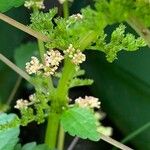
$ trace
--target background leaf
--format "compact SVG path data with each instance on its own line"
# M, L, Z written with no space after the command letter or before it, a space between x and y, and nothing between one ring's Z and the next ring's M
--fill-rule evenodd
M17 7L21 6L24 2L26 0L0 0L0 12L5 12L12 8L13 7Z
M32 43L30 42L26 44L22 44L20 47L16 48L14 57L15 59L15 61L18 67L22 68L20 69L25 69L25 66L26 62L27 62L31 60L31 56L37 56L38 54L38 47L37 43Z
M104 57L101 53L92 53L91 51L87 58L88 62L86 67L90 78L93 78L95 82L94 82L92 90L95 96L99 97L100 101L102 101L102 109L106 112L108 116L117 127L117 128L121 130L124 135L127 135L145 124L150 121L150 116L149 118L150 110L150 72L149 66L150 62L149 58L150 56L150 52L146 49L138 52L126 53L121 53L117 62L113 64L107 62ZM144 148L146 150L150 150L150 145L149 141L150 137L150 133L148 130L143 132L137 136L131 141L135 148L140 150Z
M93 114L89 109L85 108L80 108L76 107L74 108L70 108L70 109L65 111L62 116L61 118L61 122L65 131L69 133L70 135L74 136L78 136L84 139L88 138L89 139L94 141L98 141L100 139L100 135L97 131L96 122L96 120Z
M0 150L13 150L15 145L16 145L19 139L18 137L19 135L19 127L14 127L16 128L11 128L0 131ZM8 114L1 114L0 117L0 125L6 124L12 120L17 116L13 114L6 115Z
M7 24L2 21L0 21L0 52L12 61L13 61L14 50L17 46L18 47L25 37L26 34L23 32ZM16 81L17 74L8 67L3 63L0 62L0 105L4 104L7 100L14 85ZM27 20L28 16L27 13L23 8L19 8L17 9L12 9L12 10L7 12L7 16L8 15L22 23L26 24L28 19Z

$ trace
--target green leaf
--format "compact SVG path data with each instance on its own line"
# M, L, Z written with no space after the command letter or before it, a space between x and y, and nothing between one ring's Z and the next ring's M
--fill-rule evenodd
M78 136L84 139L88 138L89 139L93 141L98 141L100 139L100 135L97 131L96 122L96 120L93 114L89 109L85 108L74 107L67 110L62 114L61 119L61 123L65 131L69 133L70 135L74 136Z
M19 135L19 128L18 126L16 127L12 127L1 130L0 131L0 150L13 150L19 139L18 137ZM8 114L1 114L0 117L0 125L5 125L6 123L6 125L13 120L13 119L17 116L13 114L6 115Z
M120 23L119 27L118 27L112 32L110 41L108 42L106 42L106 34L103 33L97 40L95 44L96 45L89 47L92 49L103 51L106 55L107 61L109 62L113 62L116 58L117 60L117 55L121 50L130 51L135 51L142 47L146 46L146 44L142 38L141 37L135 38L135 36L133 34L129 33L125 34L125 25L121 24Z
M21 6L24 2L26 0L0 0L0 12L5 12L12 8L13 7L17 7Z
M71 80L69 87L71 88L79 86L85 86L93 84L93 80L89 79L83 79L75 78Z
M19 68L24 69L25 67L26 62L30 61L31 60L31 56L37 56L38 54L38 47L36 43L32 43L30 42L26 44L23 44L15 50L15 56L14 54L15 61L18 67L21 67Z
M19 150L50 150L47 145L43 144L37 145L36 142L30 142L32 143L28 143L23 146L22 149Z
M36 146L36 142L31 142L33 143L28 143L23 146L22 149L23 150L34 150Z

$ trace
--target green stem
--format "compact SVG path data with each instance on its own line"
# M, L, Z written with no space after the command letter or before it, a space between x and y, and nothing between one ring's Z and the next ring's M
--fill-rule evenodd
M48 122L45 138L45 144L46 144L48 145L51 150L52 148L52 150L56 148L57 135L59 126L60 116L59 114L55 113L53 113L53 112L49 114Z
M63 71L62 70L62 75L60 79L58 84L58 88L56 89L56 93L53 95L55 95L52 100L52 104L51 106L52 112L58 112L61 114L62 109L63 105L64 107L66 106L68 102L67 99L69 87L68 85L70 80L73 78L75 70L75 65L69 60L71 59L65 59ZM56 138L55 136L57 135L59 120L55 121L53 121L54 117L53 119L51 112L48 120L48 124L46 134L45 143L49 145L50 148L53 148L56 144ZM79 42L82 46L80 46L81 50L83 50L89 46L91 42L95 40L97 36L95 35L98 35L94 32L91 31L81 39L83 43ZM61 133L59 142L61 146L60 145L61 149L64 142L64 140L63 133L59 132ZM54 133L54 138L53 136Z
M41 58L42 62L44 62L44 56L45 50L44 43L40 40L38 40L39 53Z
M63 150L64 146L65 134L63 127L60 125L59 133L58 142L57 150Z
M68 4L69 6L68 0L66 0L63 4L63 10L64 18L68 18L69 16L69 8Z
M133 132L126 137L120 142L123 143L124 143L124 144L136 137L136 136L140 134L149 128L150 128L150 122L147 123ZM114 150L118 150L115 148L111 149Z
M75 69L75 65L68 59L65 60L65 61L63 70L61 80L60 78L57 90L57 98L61 103L65 105L67 103L66 99L67 101L68 87L69 89L68 84L71 79L72 79Z

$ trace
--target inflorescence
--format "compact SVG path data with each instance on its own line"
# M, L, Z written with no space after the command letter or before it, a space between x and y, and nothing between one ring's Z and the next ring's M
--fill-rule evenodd
M42 74L42 73L46 76L54 75L56 72L60 64L64 58L64 56L57 50L48 50L44 55L44 60L43 64L41 63L40 62L37 57L33 56L31 57L31 61L26 63L26 67L25 67L27 72L31 75L32 74ZM86 60L86 56L78 49L77 50L72 46L74 45L70 44L67 50L64 51L65 56L70 58L72 63L76 65L77 66L82 63Z
M34 0L26 0L24 4L24 6L28 8L29 9L34 8L41 9L45 9L44 3L43 0L36 0L38 1Z
M58 0L60 4L64 4L62 3L66 2L66 0ZM68 1L73 2L75 0L68 0Z
M88 107L94 109L94 108L98 108L99 109L100 108L100 104L101 104L99 101L99 99L92 96L85 96L85 98L78 97L80 98L75 99L75 104L76 104L80 107Z

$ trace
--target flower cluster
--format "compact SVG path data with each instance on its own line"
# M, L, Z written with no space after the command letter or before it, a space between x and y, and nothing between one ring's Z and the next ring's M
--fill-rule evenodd
M30 74L38 74L45 73L43 74L47 76L51 75L55 75L54 74L58 68L59 65L64 58L58 50L50 50L49 52L48 50L46 54L44 54L44 64L41 64L38 59L39 58L33 57L31 57L31 61L26 63L26 71Z
M37 101L36 96L37 95L33 94L29 96L29 101L27 100L22 99L18 99L15 106L14 107L14 108L19 109L27 109L28 107L29 106L33 104Z
M31 61L26 63L26 68L25 66L26 71L30 74L35 74L39 72L39 69L40 71L43 67L42 63L41 65L40 63L38 59L39 58L37 58L33 56L31 57Z
M99 102L99 99L92 96L85 96L85 98L78 97L80 98L75 99L75 104L76 104L80 107L86 107L94 109L92 108L98 108L99 110L101 102Z
M29 104L29 101L21 99L18 99L15 106L14 107L14 108L19 109L27 109Z
M67 48L64 52L67 56L68 54L68 57L72 59L72 62L76 65L78 65L82 63L86 60L86 58L85 54L84 54L78 49L76 50L71 43L68 48L68 50Z
M58 0L60 4L62 4L67 0ZM69 0L67 1L73 2L73 0Z
M82 20L83 18L83 16L79 13L75 14L74 14L71 16L69 17L72 18L76 20Z
M39 9L45 9L44 2L43 4L43 0L38 1L32 0L26 0L24 4L24 6L28 8L29 9L33 8L34 7L35 7Z

